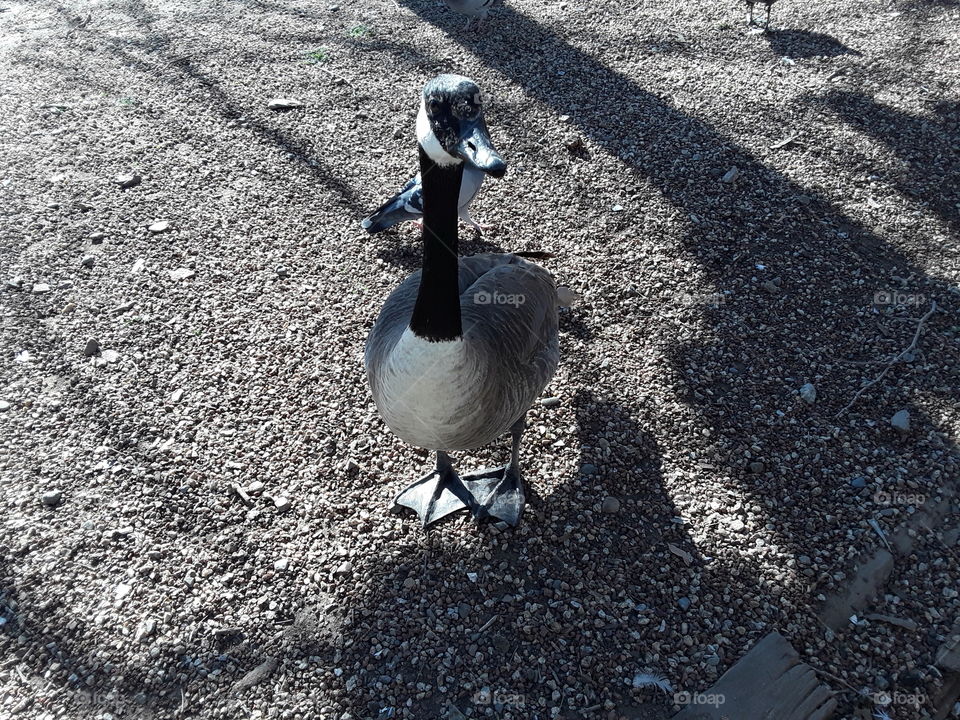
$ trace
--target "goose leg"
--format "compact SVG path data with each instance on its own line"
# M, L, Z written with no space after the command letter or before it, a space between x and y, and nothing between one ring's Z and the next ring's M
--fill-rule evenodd
M497 468L491 468L465 475L463 481L475 499L476 504L472 511L476 520L491 518L501 520L512 526L517 526L525 504L525 498L522 477L519 467L519 452L520 442L525 426L525 420L523 416L510 428L513 440L511 461L508 465Z
M767 2L766 5L766 19L764 27L764 32L769 34L770 30L770 23L771 3Z
M754 5L753 3L748 1L747 3L748 9L748 26L753 26L755 23L753 15Z
M461 219L467 224L473 228L478 236L483 236L484 231L492 229L494 225L478 223L472 218L469 211L469 207L464 207L460 214Z
M453 468L449 456L444 452L438 450L436 470L428 474L405 489L395 498L394 505L408 508L415 511L425 527L454 512L464 509L473 509L475 503L469 492Z

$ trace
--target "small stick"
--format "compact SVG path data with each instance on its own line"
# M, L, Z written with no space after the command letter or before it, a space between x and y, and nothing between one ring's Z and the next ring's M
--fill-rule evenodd
M321 71L326 73L337 80L347 85L356 92L356 88L350 81L336 73L328 69L321 66L318 66Z
M889 361L886 366L878 376L860 389L846 406L837 413L835 417L838 417L846 412L866 390L880 381L893 366L905 355L915 349L921 332L925 322L937 309L936 301L932 301L930 309L919 319L916 330L910 345Z
M483 626L479 628L477 632L481 633L485 631L498 619L499 615L496 614L490 618Z
M794 134L784 139L779 141L769 146L770 150L777 150L783 148L797 140L799 136L798 134Z

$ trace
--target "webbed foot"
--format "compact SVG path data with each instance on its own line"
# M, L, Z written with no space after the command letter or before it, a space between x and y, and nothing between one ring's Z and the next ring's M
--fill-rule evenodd
M473 511L474 501L470 493L450 464L448 459L442 460L438 458L437 469L426 475L399 493L394 501L394 505L408 508L416 512L424 528L452 513L465 509Z
M471 512L478 521L490 518L501 520L512 526L517 526L525 504L525 497L521 475L516 465L510 464L502 467L486 469L466 475L461 480L475 500L475 505Z

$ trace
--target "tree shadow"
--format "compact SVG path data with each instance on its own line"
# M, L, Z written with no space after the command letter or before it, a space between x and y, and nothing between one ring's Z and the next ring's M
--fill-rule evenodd
M889 147L905 165L901 175L889 179L904 194L924 203L955 230L960 230L960 183L956 182L960 174L960 141L957 134L958 106L956 102L939 102L933 110L944 119L939 123L927 118L916 117L882 104L876 100L855 92L834 90L822 99L823 104L847 123Z
M361 218L366 208L355 188L340 178L332 165L313 152L309 141L256 118L251 108L237 105L223 89L217 81L200 70L191 58L174 53L172 37L154 27L157 19L150 14L142 0L127 0L125 11L136 23L145 36L143 40L120 40L95 28L85 31L92 36L120 62L154 76L169 75L168 81L182 83L185 79L201 88L213 102L210 107L226 122L242 120L242 124L260 137L285 151L293 161L310 173L322 186L339 197L343 204ZM126 50L127 44L157 56L161 63L148 63ZM349 93L349 89L337 84L332 77L330 81L335 93ZM259 6L261 0L249 0Z
M713 403L695 398L709 427L720 427L725 438L735 445L734 434L755 433L762 443L775 440L776 431L764 412L747 412L751 407L784 393L783 378L804 378L845 350L851 335L850 313L869 309L874 292L889 286L891 274L910 279L911 286L938 300L944 312L931 319L928 334L942 329L957 303L944 281L928 276L911 259L825 199L771 169L703 121L678 110L621 73L607 67L510 6L498 7L495 27L482 39L452 29L454 20L427 3L403 0L404 5L477 55L485 64L513 80L531 97L563 113L588 139L619 157L626 170L651 182L670 203L683 209L689 218L682 246L703 266L711 286L729 292L731 300L718 312L704 311L705 326L715 339L710 367L746 361L754 371L744 379L742 392L733 394L740 408L739 428L729 427L727 414ZM670 354L680 376L701 375L697 344L677 340ZM860 386L863 377L857 370L829 368L838 393L824 401L835 411L842 405L843 388ZM706 157L693 175L687 163L676 161L678 149L691 148ZM741 175L734 188L717 180L734 165ZM529 57L549 57L554 73L528 61ZM789 533L785 540L802 552L803 540ZM800 338L805 339L806 354L790 351ZM785 512L780 506L767 509L773 519ZM755 269L762 259L764 271Z
M859 56L863 54L848 47L835 38L826 34L804 30L788 29L774 30L764 35L774 53L783 57L801 58L824 57L835 57L848 54Z

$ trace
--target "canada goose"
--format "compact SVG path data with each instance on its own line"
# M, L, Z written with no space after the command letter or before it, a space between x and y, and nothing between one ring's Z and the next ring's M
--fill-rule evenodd
M417 124L424 204L422 269L408 276L388 297L368 338L365 353L366 371L375 403L389 428L407 443L436 451L436 469L401 492L394 503L415 510L425 526L457 510L469 509L478 520L491 516L516 526L525 502L518 457L525 413L555 373L559 358L558 329L558 291L550 272L516 254L487 254L458 258L457 198L465 162L497 178L505 174L506 165L491 144L476 83L460 75L440 75L425 84ZM490 443L509 430L513 438L511 461L505 466L458 477L447 451L473 449Z
M414 176L404 186L399 193L379 207L375 212L361 222L361 226L372 235L405 221L419 221L423 214L423 192L421 174ZM485 172L465 162L458 201L458 216L475 229L479 234L486 228L472 219L469 207L477 195L485 176Z
M764 32L770 32L770 17L771 7L777 0L746 0L748 8L748 25L752 25L756 24L753 16L754 6L757 2L761 2L765 5L766 15L764 28Z
M464 29L468 29L475 17L477 20L477 29L485 21L490 10L496 2L496 0L444 0L447 5L453 10L467 16L467 21Z

